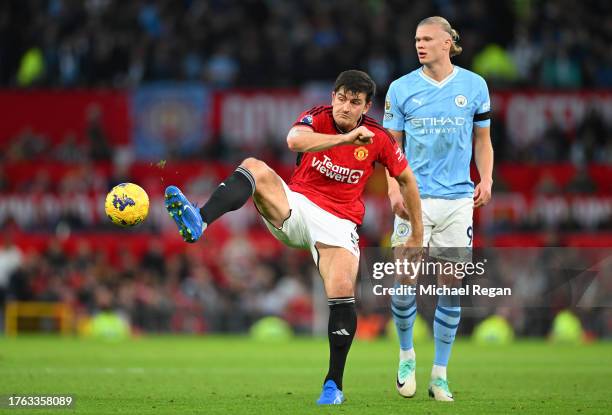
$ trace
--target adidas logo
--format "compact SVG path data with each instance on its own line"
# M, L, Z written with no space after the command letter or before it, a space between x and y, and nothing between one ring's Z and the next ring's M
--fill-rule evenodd
M339 330L332 332L332 334L341 335L346 335L346 336L350 335L346 329L342 329L340 330Z

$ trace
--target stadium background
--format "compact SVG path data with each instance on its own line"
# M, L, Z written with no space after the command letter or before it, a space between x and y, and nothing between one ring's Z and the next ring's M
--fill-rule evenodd
M283 141L290 123L304 108L329 101L331 82L343 69L358 68L368 71L379 85L373 113L381 120L382 101L391 80L417 67L413 41L415 24L426 15L442 14L459 30L464 51L454 62L486 77L493 100L492 135L496 160L492 203L476 212L475 246L514 247L611 247L612 239L612 64L609 52L612 16L608 1L534 1L362 1L196 1L32 0L2 2L0 9L0 223L3 229L0 256L0 311L14 301L56 302L67 305L72 314L67 332L79 331L98 312L112 310L128 320L134 333L179 333L244 332L259 318L272 315L284 318L297 333L311 333L316 327L317 276L308 252L287 251L268 234L251 204L211 225L203 242L188 247L179 238L161 203L163 190L168 183L181 185L201 203L242 158L254 155L267 161L286 179L295 160ZM103 214L103 198L114 183L137 182L148 191L152 204L147 222L133 230L116 229ZM363 246L385 245L392 225L383 172L379 172L369 183L366 197L367 215L361 233ZM573 310L592 339L612 336L612 312L597 305L610 299L612 288L610 277L600 282L592 301ZM543 304L536 319L519 304L506 304L506 315L518 335L547 336L554 316L570 304ZM388 314L383 310L362 310L360 337L381 335ZM54 319L20 319L20 330L55 332L59 323ZM460 330L468 335L474 325L495 309L480 315L467 314ZM547 285L555 275L542 275Z

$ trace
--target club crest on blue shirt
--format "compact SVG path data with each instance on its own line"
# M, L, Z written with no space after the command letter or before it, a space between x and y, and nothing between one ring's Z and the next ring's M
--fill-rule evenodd
M463 95L457 95L455 98L455 104L459 107L465 107L467 104L467 98Z
M410 231L410 227L406 224L405 223L401 223L397 226L396 231L397 235L400 237L404 237L408 235Z
M309 114L307 115L305 115L301 120L302 123L305 123L311 125L313 122L313 117Z

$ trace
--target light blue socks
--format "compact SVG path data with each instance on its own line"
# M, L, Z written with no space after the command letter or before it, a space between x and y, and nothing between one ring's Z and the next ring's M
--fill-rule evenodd
M433 322L433 327L435 343L435 350L434 365L447 367L450 356L452 347L460 320L461 309L459 296L439 296Z

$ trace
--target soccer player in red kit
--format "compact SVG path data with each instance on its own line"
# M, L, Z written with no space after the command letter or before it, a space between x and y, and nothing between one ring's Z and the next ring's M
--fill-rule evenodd
M318 404L341 404L344 400L342 381L346 359L356 330L356 315L354 294L359 258L357 226L361 224L365 210L361 197L368 179L373 172L375 162L381 163L397 181L407 209L413 231L405 246L417 248L422 246L423 230L420 201L416 180L398 144L376 121L366 115L372 104L371 100L375 93L375 84L365 72L350 70L341 73L336 80L332 94L332 105L315 107L301 114L294 123L287 136L287 143L290 150L298 153L297 166L287 185L266 163L254 158L246 158L229 178L223 181L199 211L176 186L169 186L165 193L165 205L186 242L195 242L212 222L225 213L241 208L251 196L266 225L274 236L288 246L310 250L323 280L330 310L328 333L330 352L329 367Z

